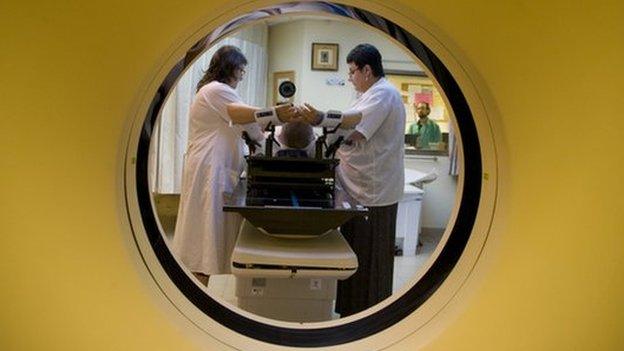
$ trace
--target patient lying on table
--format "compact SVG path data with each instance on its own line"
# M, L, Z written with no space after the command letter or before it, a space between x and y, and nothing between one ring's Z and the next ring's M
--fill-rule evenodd
M278 134L277 139L281 146L276 152L276 156L281 157L313 157L315 146L315 136L312 128L309 124L302 122L291 122L282 126L280 133Z

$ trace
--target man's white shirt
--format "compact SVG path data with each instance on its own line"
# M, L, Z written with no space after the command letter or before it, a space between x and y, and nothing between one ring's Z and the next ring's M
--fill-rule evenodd
M402 198L404 186L404 139L406 114L400 93L384 78L380 78L375 84L357 98L345 114L356 111L361 113L362 119L355 128L367 139L351 146L342 144L336 155L340 160L337 176L342 187L354 198L364 206L384 206L396 203Z

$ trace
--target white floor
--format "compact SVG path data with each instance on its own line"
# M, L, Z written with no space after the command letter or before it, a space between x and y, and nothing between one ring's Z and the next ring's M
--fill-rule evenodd
M399 291L405 284L414 283L414 275L428 259L438 243L440 239L441 234L429 234L423 233L420 237L420 245L415 256L396 256L394 262L393 292ZM211 275L207 291L212 297L229 304L236 306L235 285L235 279L233 275Z
M443 233L441 231L435 233L424 231L419 237L419 244L417 250L417 254L414 256L395 256L394 264L393 293L395 293L405 286L405 284L414 283L414 277L416 273L427 261L439 242Z

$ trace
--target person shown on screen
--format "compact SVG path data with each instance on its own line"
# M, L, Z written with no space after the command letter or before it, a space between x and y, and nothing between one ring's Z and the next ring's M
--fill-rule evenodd
M419 102L414 105L418 121L410 125L409 130L409 134L417 135L416 149L430 149L430 143L439 143L441 140L441 134L439 126L434 121L429 119L428 117L431 111L429 104L426 102Z

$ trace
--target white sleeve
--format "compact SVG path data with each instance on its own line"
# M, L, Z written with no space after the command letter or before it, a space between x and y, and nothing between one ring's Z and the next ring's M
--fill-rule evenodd
M380 89L379 90L372 92L372 94L353 109L351 111L356 110L360 112L362 116L361 121L356 125L355 130L359 132L368 140L372 137L385 120L390 115L392 108L391 101L393 100L388 91Z
M244 103L235 90L225 85L219 84L210 89L206 97L216 110L219 116L232 126L232 122L227 110L227 105L234 103ZM243 130L247 132L250 138L261 143L265 138L265 137L261 127L256 123L250 123L239 125Z
M204 98L208 104L212 106L219 116L221 118L228 123L232 121L227 111L227 105L234 103L242 103L242 100L235 90L228 86L224 84L216 84L212 85L203 91Z

